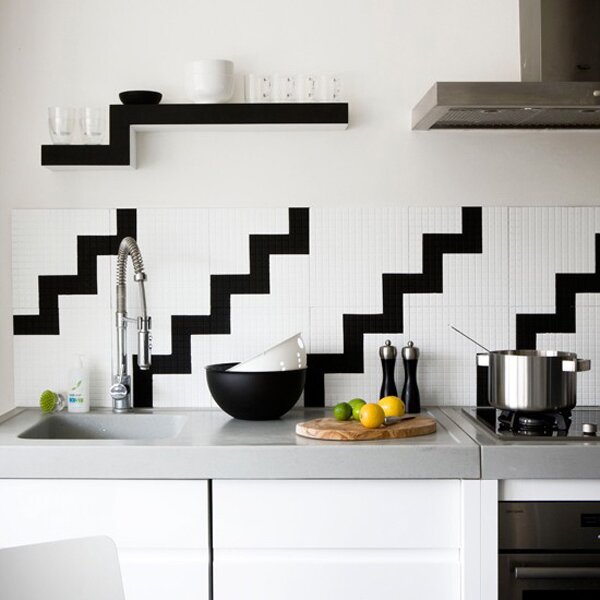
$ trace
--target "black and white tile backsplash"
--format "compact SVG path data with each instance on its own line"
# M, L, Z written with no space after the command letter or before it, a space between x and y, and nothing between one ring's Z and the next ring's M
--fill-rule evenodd
M135 371L136 404L163 407L199 407L212 405L202 369L206 364L242 360L301 330L310 352L306 405L332 404L358 395L375 401L382 380L377 348L389 337L399 348L411 338L422 351L418 374L423 403L443 405L476 404L475 347L447 328L451 322L490 348L529 347L569 350L592 360L592 371L578 378L578 403L595 405L600 353L596 343L599 333L600 293L600 208L413 207L369 208L211 209L58 209L13 211L13 283L15 389L17 405L35 405L43 388L64 389L67 372L78 353L86 356L91 369L92 404L107 407L112 355L115 254L120 238L132 234L140 245L147 271L149 311L153 319L154 355L151 375ZM130 310L135 313L136 289L131 285ZM402 383L402 366L397 364L397 380Z

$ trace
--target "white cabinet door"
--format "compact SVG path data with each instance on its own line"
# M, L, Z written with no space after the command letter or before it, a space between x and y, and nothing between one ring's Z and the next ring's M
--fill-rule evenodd
M458 480L232 480L213 482L213 542L215 548L457 548L460 542L460 518L461 484Z
M115 541L118 549L125 591L127 600L162 600L171 596L183 600L203 600L208 598L209 589L208 500L207 481L47 480L0 480L0 547L4 547L48 541L106 534Z
M424 480L378 481L269 480L265 481L214 481L213 489L214 600L237 600L241 598L282 599L291 600L311 598L354 600L370 598L396 598L406 600L421 600L439 598L458 600L460 596L461 485L459 481L428 481Z

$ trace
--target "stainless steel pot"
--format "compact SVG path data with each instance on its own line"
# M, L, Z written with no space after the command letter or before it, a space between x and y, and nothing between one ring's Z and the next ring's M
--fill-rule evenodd
M553 411L573 408L576 404L576 377L578 372L590 370L591 364L589 360L577 358L576 354L567 352L528 350L504 350L477 354L477 366L489 367L488 382L488 398L491 406L504 410L534 412Z

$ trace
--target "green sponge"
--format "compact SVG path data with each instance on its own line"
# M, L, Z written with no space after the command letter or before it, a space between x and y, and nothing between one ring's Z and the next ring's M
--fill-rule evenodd
M43 413L50 413L60 411L64 406L64 400L62 396L50 390L45 390L41 395L39 400L40 408Z

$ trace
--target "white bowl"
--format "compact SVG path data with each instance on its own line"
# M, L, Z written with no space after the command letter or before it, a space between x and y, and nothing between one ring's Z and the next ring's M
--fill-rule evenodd
M190 100L195 103L220 103L229 101L233 95L234 83L233 62L225 60L203 60L189 63L186 68L185 86L187 95Z
M300 333L295 335L268 349L260 354L229 369L232 372L261 372L284 371L303 369L307 367L307 356L305 346Z

